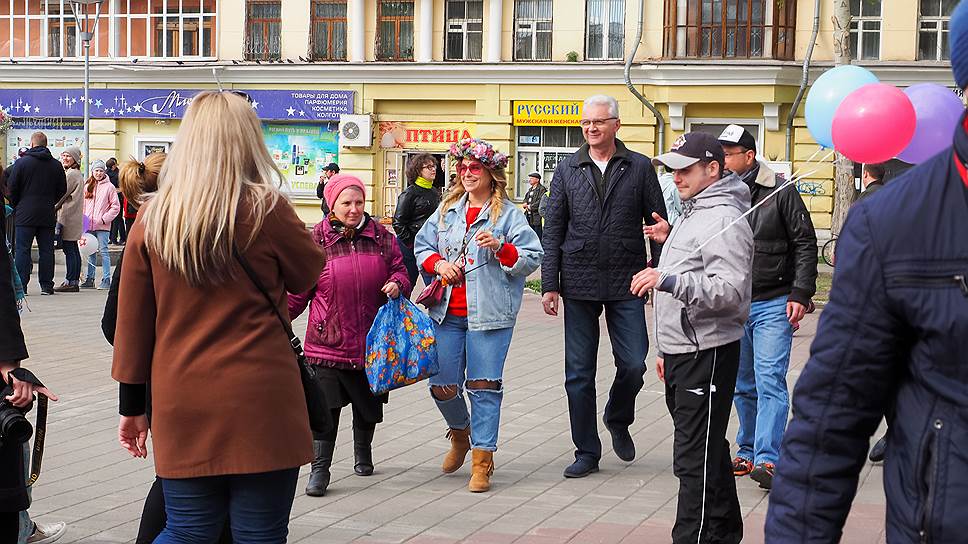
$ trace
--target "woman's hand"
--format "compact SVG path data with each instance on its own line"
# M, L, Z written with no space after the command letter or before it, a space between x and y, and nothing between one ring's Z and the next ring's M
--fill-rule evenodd
M39 387L34 384L20 380L8 373L18 367L7 364L0 366L1 371L5 382L12 384L13 394L5 397L5 400L9 401L15 408L26 408L33 400L34 393L42 394L54 401L58 401L58 396L45 387Z
M490 249L491 251L496 252L500 249L503 244L502 241L494 237L492 233L488 230L479 232L475 237L475 240L479 247Z
M436 273L441 276L446 283L450 285L458 285L462 282L463 276L463 272L461 268L447 261L439 261L435 268Z
M399 285L395 282L392 281L387 283L382 287L381 291L389 297L393 299L398 298L400 294L400 290Z
M119 426L119 441L123 448L129 452L134 457L139 458L143 458L147 457L147 450L146 443L148 432L148 421L145 415L138 416L121 416Z

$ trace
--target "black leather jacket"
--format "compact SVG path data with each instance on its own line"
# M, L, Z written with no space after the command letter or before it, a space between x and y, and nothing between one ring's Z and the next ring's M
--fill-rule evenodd
M755 244L753 268L752 297L753 302L788 296L788 300L798 302L806 306L815 293L818 261L817 239L810 215L798 191L793 187L787 187L750 214L748 218L753 231ZM750 188L754 206L772 193L786 181L762 163L757 163L753 170L742 176Z
M398 197L396 209L392 221L392 225L397 238L407 246L413 246L415 237L426 220L436 209L440 201L440 197L434 188L426 189L414 184L403 191Z

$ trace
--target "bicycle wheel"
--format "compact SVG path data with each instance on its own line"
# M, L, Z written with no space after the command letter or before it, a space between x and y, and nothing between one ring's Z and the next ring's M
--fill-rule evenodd
M834 237L829 240L822 246L821 255L823 261L829 266L834 267L835 248L836 242L836 237Z

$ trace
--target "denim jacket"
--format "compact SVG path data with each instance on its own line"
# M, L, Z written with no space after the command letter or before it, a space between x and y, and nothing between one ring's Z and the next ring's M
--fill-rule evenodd
M540 241L529 225L523 212L509 200L505 200L501 215L495 225L490 222L490 210L486 207L470 227L470 234L466 222L467 194L444 213L440 207L430 216L416 236L414 249L419 265L435 254L439 254L450 263L457 260L466 235L470 238L467 248L465 269L470 270L480 265L485 265L468 273L464 280L467 292L468 330L490 330L513 327L521 304L526 277L539 267L543 254ZM481 248L473 241L475 234L489 228L494 237L514 246L518 253L518 261L511 267L502 266L491 249ZM453 286L448 286L441 303L429 310L430 317L440 324L446 315ZM441 222L441 212L445 216Z

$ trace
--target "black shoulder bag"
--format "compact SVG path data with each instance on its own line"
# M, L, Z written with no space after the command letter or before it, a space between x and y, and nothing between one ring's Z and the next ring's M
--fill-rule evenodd
M283 317L267 291L245 258L235 250L234 252L235 257L253 283L263 295L288 336L290 345L296 357L306 401L311 429L314 433L324 434L332 430L333 424L330 412L323 389L319 383L319 376L314 366L307 363L299 338L295 335L288 320Z

